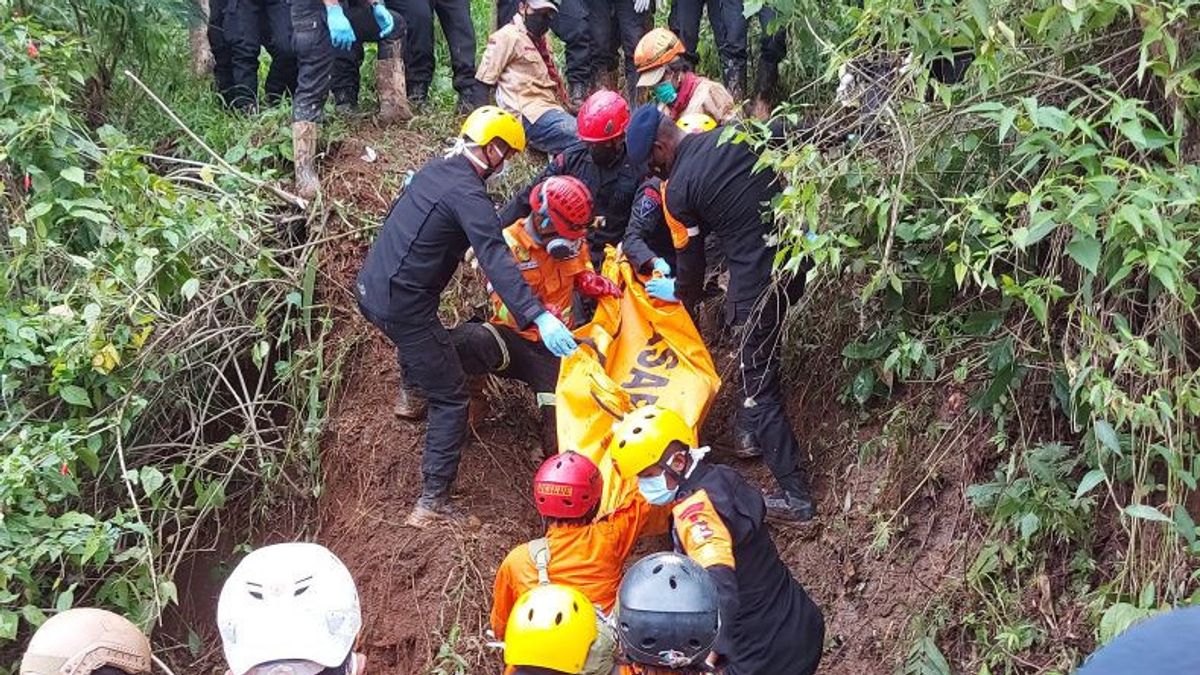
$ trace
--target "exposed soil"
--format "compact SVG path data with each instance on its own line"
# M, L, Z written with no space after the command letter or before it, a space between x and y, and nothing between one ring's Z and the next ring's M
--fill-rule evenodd
M423 425L398 421L391 412L399 374L391 344L357 314L351 287L369 243L355 218L331 217L325 223L328 242L321 254L318 297L331 311L335 327L327 342L327 364L342 362L340 372L330 372L335 393L322 449L323 491L316 508L316 539L338 553L356 577L366 613L362 645L376 673L498 673L496 654L484 646L491 585L496 566L510 548L539 534L539 522L527 494L534 467L527 455L537 441L532 407L503 386L492 416L479 422L464 454L455 499L473 517L469 526L416 531L402 524L419 491ZM837 401L844 383L839 351L856 317L827 321L831 329L820 344L802 345L803 363L788 364L789 409L800 438L808 444L820 514L815 524L776 530L776 542L790 568L825 611L828 636L822 674L890 673L908 651L910 622L928 610L927 601L959 586L976 537L960 489L975 473L989 428L974 418L964 417L961 391L900 392L910 418L883 420ZM366 129L332 150L325 169L327 190L345 213L381 220L400 176L435 152L423 135ZM710 419L709 441L719 441L735 397L729 380ZM769 476L761 465L738 464L757 484L768 486ZM802 315L838 304L810 299L799 310ZM374 163L361 159L366 145L379 152ZM717 351L718 362L728 364L728 355Z

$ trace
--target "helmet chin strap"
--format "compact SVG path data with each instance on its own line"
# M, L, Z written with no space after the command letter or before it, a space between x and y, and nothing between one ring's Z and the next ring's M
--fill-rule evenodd
M459 137L443 157L447 159L457 155L464 155L470 162L483 171L490 174L496 171L495 167L491 166L476 156L471 150L477 148L484 148L486 147L469 141L462 137Z
M699 448L690 448L686 451L690 459L689 465L685 471L681 473L673 468L668 461L661 464L665 473L678 483L682 484L691 476L699 462L710 452L711 448L708 446L703 446Z

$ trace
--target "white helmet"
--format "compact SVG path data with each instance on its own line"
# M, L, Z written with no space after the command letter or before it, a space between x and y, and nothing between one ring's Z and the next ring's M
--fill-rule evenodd
M285 543L262 548L251 553L240 562L223 586L217 606L217 619L227 663L234 675L243 675L260 664L276 661L308 661L328 669L341 665L349 655L362 624L359 599L354 581L348 569L332 552L320 545L309 543Z
M148 640L133 623L121 616L105 610L90 608L77 608L65 611L50 618L35 633L30 641L20 666L20 675L86 675L102 667L112 666L132 675L151 673L151 652Z

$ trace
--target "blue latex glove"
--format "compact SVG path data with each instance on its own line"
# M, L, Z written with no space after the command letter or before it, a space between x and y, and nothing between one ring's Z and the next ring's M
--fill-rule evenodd
M653 270L659 272L662 276L667 277L672 276L672 270L670 265L662 258L655 258L652 264Z
M551 353L560 358L572 354L577 348L577 344L568 328L558 318L548 311L536 316L534 322L538 329L542 340Z
M340 5L326 6L328 28L332 44L336 49L350 50L357 39L352 26Z
M650 279L645 286L648 293L651 297L667 302L679 302L675 294L675 279L667 277Z
M373 14L380 31L380 38L387 37L394 29L394 20L390 11L381 2L373 6Z

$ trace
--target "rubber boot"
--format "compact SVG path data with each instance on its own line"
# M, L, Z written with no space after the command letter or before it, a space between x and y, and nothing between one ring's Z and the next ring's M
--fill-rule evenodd
M569 84L569 95L568 112L572 115L576 115L583 103L589 94L586 82L573 82Z
M763 451L754 433L749 431L736 431L733 454L740 459L753 459L763 456Z
M762 61L759 66L756 76L751 114L756 118L764 121L770 118L773 109L779 77L779 69L778 64Z
M535 462L540 462L558 452L556 413L556 407L552 405L539 406L540 418L540 449L534 453L533 458Z
M419 529L425 529L439 523L456 521L462 517L459 511L451 504L449 486L431 485L424 485L422 493L413 509L405 520L405 525Z
M320 182L315 167L316 150L319 127L315 122L304 122L298 121L292 123L293 153L295 172L295 179L297 194L304 199L314 199L320 190Z
M612 90L617 90L617 71L605 69L596 73L595 78L595 86L597 90L603 89Z
M767 511L767 518L773 521L789 523L801 523L809 521L815 516L815 508L807 489L791 492L783 490L763 495Z
M724 67L723 72L723 80L727 89L736 103L741 103L744 99L746 91L747 71L745 64L736 64L727 62Z
M422 394L414 388L402 385L393 411L395 416L400 419L410 421L419 421L425 418L427 411L427 403Z
M404 122L413 119L413 113L406 95L406 83L403 60L399 58L388 58L377 61L376 70L376 83L380 104L379 121L385 124Z

